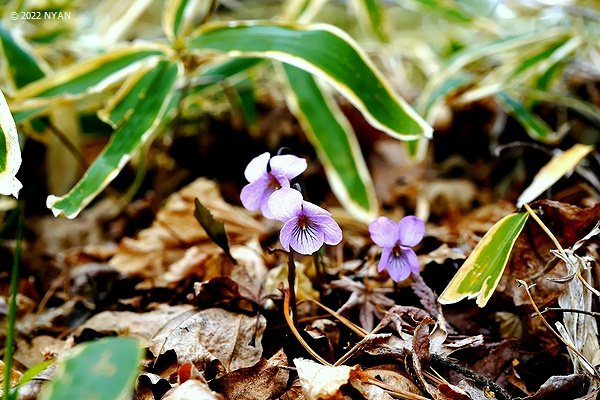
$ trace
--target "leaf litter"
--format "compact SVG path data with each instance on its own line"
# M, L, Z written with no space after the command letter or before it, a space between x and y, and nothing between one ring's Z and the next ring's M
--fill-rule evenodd
M594 399L599 388L595 370L600 364L598 329L594 315L599 299L587 286L595 287L597 272L599 206L585 208L552 200L540 200L530 204L564 249L561 253L539 225L530 220L517 240L506 271L488 306L482 310L468 302L442 307L436 299L465 258L494 223L514 211L514 205L465 190L463 199L458 190L442 196L450 182L442 180L420 187L420 202L430 202L424 242L415 247L421 272L398 284L376 271L380 252L370 239L366 225L348 224L348 239L337 247L295 260L299 327L295 335L284 315L284 296L287 292L288 259L277 250L276 235L280 226L223 200L215 183L202 177L169 196L150 224L121 239L99 234L103 223L91 216L92 232L85 240L48 241L51 235L42 236L38 245L46 249L54 264L44 306L31 308L44 297L32 286L22 285L20 318L17 325L21 337L16 346L16 374L47 359L63 359L77 343L111 335L137 338L147 349L133 397L140 400L225 399L509 399ZM43 382L53 378L52 367L23 387L22 394L35 399ZM561 337L557 337L533 312L531 301L515 279L526 279L533 300ZM390 198L403 202L411 188L398 188ZM569 342L587 362L560 341ZM396 222L405 214L388 214ZM305 345L320 356L316 362Z

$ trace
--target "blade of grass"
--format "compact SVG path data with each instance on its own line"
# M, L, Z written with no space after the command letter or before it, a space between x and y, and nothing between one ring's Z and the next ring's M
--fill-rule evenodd
M3 391L3 398L6 399L16 398L16 395L12 396L10 392L11 372L12 366L13 352L14 336L16 319L18 282L18 273L21 249L21 240L24 221L21 207L16 209L19 214L12 268L10 286L10 297L8 315L8 320L6 329L5 350L4 356L5 372Z

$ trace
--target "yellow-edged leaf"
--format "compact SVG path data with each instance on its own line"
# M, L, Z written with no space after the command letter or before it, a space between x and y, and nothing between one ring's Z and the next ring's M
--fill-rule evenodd
M541 194L555 183L567 173L575 168L595 147L591 145L575 144L573 147L553 157L535 176L531 184L521 195L518 200L517 206L519 207L536 199Z
M7 195L12 195L17 199L19 191L23 185L15 178L21 164L21 155L16 126L14 120L2 91L0 89L0 170L0 194Z
M492 295L499 282L506 265L515 242L522 230L528 218L529 213L513 213L503 218L492 227L484 236L460 268L438 299L441 304L453 304L465 298L477 298L476 302L480 307L484 307Z

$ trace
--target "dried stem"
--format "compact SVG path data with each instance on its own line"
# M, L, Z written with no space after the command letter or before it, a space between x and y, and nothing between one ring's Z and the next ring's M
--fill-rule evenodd
M317 360L324 365L331 366L331 364L318 355L306 342L301 336L289 315L290 313L290 303L291 291L287 290L288 291L284 290L284 316L292 332L305 349Z
M595 317L600 317L600 313L591 311L582 310L556 307L556 308L552 307L548 307L541 311L541 314L545 314L544 313L553 311L564 312L578 313L587 315ZM530 316L533 318L537 317L538 315L539 314L535 313Z
M555 335L574 353L581 359L583 363L595 373L596 377L600 377L597 370L595 368L573 345L568 342L555 330L552 327L544 317L535 303L530 293L529 288L525 281L518 279L517 281L520 285L524 286L525 290L530 302L534 309L548 329Z
M535 220L551 239L558 250L561 254L566 264L566 260L568 260L568 257L563 248L557 239L545 224L541 220L526 202L523 206L532 217ZM583 277L579 271L575 268L574 272L582 284L589 290L597 296L600 297L600 292L591 286Z
M347 319L335 311L326 306L319 302L313 299L307 299L311 302L322 308L329 313L335 317L341 322L354 332L360 337L364 337L369 333L362 328L363 327L358 326Z
M298 328L298 322L297 307L295 289L296 274L295 267L294 256L294 252L292 248L290 248L288 259L288 279L290 298L291 307L293 324L296 329Z

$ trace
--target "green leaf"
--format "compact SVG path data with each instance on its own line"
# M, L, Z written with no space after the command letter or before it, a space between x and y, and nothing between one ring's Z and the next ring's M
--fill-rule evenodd
M318 86L311 74L292 65L284 64L284 70L292 92L288 98L289 107L298 119L308 139L315 149L324 168L332 190L342 205L357 218L365 222L370 222L377 216L378 207L373 184L353 129L335 102L335 100Z
M196 198L195 201L195 205L194 216L206 232L209 238L216 244L223 249L224 252L231 257L228 236L223 222L215 220L210 211Z
M49 366L53 364L55 360L51 359L39 363L26 370L21 377L18 382L18 386L23 386L34 378L43 371Z
M5 78L12 84L13 88L18 89L36 80L43 78L45 74L39 62L34 55L32 51L22 39L14 34L12 34L0 24L0 36L1 58L2 71Z
M356 15L359 22L367 31L373 33L383 42L388 42L390 38L390 28L387 17L386 11L379 2L379 0L352 0L353 7L355 10Z
M251 131L255 131L257 129L258 119L256 108L256 101L252 84L252 81L249 77L235 84L235 90L240 109L246 124Z
M131 395L139 372L143 349L139 341L129 338L111 337L78 345L67 358L58 363L56 372L52 380L43 387L40 397L41 400L111 400L124 399Z
M168 38L173 41L177 38L183 37L190 33L195 17L202 14L202 21L205 22L217 5L217 0L166 0L162 20L163 29Z
M16 179L16 175L20 167L22 161L17 129L12 115L2 91L0 89L0 194L7 195L12 195L17 199L19 191L23 185Z
M433 11L450 20L463 23L468 23L473 20L472 16L462 10L457 6L456 2L451 2L436 0L412 0L415 2L424 7L429 11ZM402 3L399 1L400 5Z
M53 195L48 196L46 203L55 215L63 214L68 218L73 218L103 189L113 180L136 151L146 142L151 139L161 122L175 90L175 83L179 74L182 73L183 67L179 64L166 61L162 61L154 68L145 72L140 78L113 108L113 110L118 110L123 117L109 143L96 159L81 179L70 192L60 198ZM130 108L126 111L120 104L125 104Z
M450 304L455 303L465 298L477 298L476 303L481 307L485 306L496 288L506 266L515 241L523 229L529 214L525 212L511 214L503 218L492 227L483 237L452 279L441 295L438 300L442 304Z
M64 69L52 75L32 83L24 87L15 94L14 100L22 100L37 97L50 97L62 95L76 96L95 91L101 91L107 86L122 78L138 68L139 64L153 57L164 55L168 51L164 46L154 45L132 45L100 55Z
M360 110L368 121L375 127L398 139L409 140L424 136L431 137L432 129L406 102L395 93L381 73L352 39L345 32L326 24L310 25L291 24L268 22L229 22L206 24L193 35L188 43L189 49L222 51L233 57L258 57L275 59L295 66L317 76L332 85Z
M534 139L544 142L551 143L557 142L560 138L560 135L556 134L542 119L525 108L523 104L504 92L498 92L496 97L505 110L516 118L526 131L528 135Z
M197 94L202 92L206 89L216 84L227 80L257 65L264 60L260 58L235 58L221 63L215 66L211 66L201 72L201 74L191 86L188 91L188 94Z
M470 45L454 54L446 60L440 72L431 77L421 94L421 98L426 99L432 98L432 94L450 78L459 74L464 67L480 59L496 54L515 50L527 46L544 44L547 40L554 40L558 36L562 36L564 31L556 29L549 29L542 31L536 31L505 37L487 42L480 45Z

